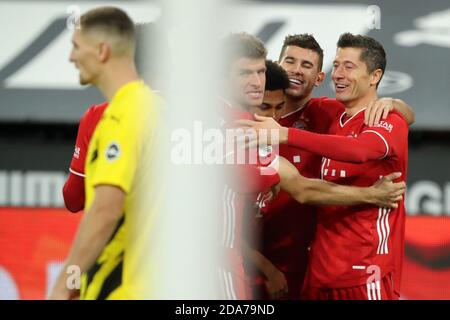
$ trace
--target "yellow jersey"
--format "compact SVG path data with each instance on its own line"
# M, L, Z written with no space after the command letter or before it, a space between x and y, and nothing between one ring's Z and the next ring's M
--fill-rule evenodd
M82 275L81 299L148 299L149 273L149 264L141 262L146 258L148 247L146 243L154 216L158 210L160 191L154 186L157 182L155 177L157 152L160 118L159 98L141 81L133 81L121 87L114 96L98 124L89 144L85 167L85 186L86 198L85 211L87 215L95 197L95 187L99 185L110 185L118 187L124 191L126 195L122 216L113 234L92 267Z

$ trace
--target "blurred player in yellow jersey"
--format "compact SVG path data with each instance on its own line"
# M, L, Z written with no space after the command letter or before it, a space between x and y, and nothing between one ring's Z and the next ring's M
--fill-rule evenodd
M85 212L64 269L59 276L50 295L50 299L71 299L78 291L72 286L67 271L74 266L82 272L80 299L140 299L150 297L147 289L151 284L151 266L144 263L152 253L146 241L151 227L150 223L157 211L159 192L154 186L155 168L152 164L157 156L159 114L158 98L140 79L135 67L134 59L135 47L135 35L134 24L127 14L120 9L109 7L102 7L88 12L80 17L80 29L75 30L72 39L73 48L69 59L79 70L80 83L96 85L109 102L109 106L100 120L89 144L85 167L85 183L86 197ZM136 232L138 225L143 232Z

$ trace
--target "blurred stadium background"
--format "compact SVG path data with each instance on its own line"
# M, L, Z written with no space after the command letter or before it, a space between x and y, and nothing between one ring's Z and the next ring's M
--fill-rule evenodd
M89 105L102 102L100 94L94 88L80 88L77 71L68 61L71 33L65 24L72 11L67 9L72 5L78 5L82 12L99 5L112 4L122 7L138 22L157 22L161 12L157 3L146 1L40 1L0 1L0 37L2 44L0 55L0 299L40 299L44 298L60 268L75 232L81 214L71 214L64 209L61 191L72 155L79 118ZM312 32L325 50L325 69L328 78L316 92L316 96L333 96L330 81L330 69L337 37L343 32L365 33L378 39L384 44L388 54L387 70L379 90L381 95L399 97L412 105L416 113L416 122L411 128L410 135L407 203L406 247L402 299L450 299L450 20L450 5L448 0L432 0L424 3L404 1L288 1L237 1L227 7L233 17L229 27L234 31L246 31L257 35L267 43L270 58L276 59L285 34ZM141 64L150 60L146 54L146 59L139 58ZM188 1L180 1L180 5L188 5Z

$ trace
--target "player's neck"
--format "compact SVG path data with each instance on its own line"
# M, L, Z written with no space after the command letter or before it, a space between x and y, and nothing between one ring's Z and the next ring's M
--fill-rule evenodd
M249 108L249 107L246 106L238 103L237 103L233 106L236 106L234 107L240 111L244 112L248 112Z
M136 69L133 63L128 63L120 63L114 64L114 66L106 69L99 80L97 84L99 89L108 101L111 101L117 93L119 89L128 83L135 81L140 79Z
M230 99L228 100L232 108L236 109L237 110L245 112L248 111L248 107L247 107L243 104L239 102L235 99Z
M311 99L311 92L308 96L301 98L292 97L287 95L285 97L285 105L283 109L284 111L282 116L288 114L289 114L300 109L304 108L309 100Z
M223 96L222 94L222 99L227 105L236 110L245 111L247 111L246 110L245 106L236 99L233 96L233 95L228 92L226 92Z
M346 112L347 116L352 116L354 115L361 110L365 108L373 101L377 99L378 99L377 92L375 91L373 92L368 94L358 99L343 102Z

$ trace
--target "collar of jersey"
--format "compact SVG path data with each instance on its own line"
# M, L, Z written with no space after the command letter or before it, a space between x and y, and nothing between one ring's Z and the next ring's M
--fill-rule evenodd
M367 108L364 108L360 110L348 119L343 123L342 120L344 116L346 113L346 111L344 111L340 117L339 122L341 127L343 127L350 121Z
M127 83L118 89L118 90L114 96L111 101L111 103L115 100L119 98L127 89L133 86L143 85L143 80L139 79L140 80L135 80Z

